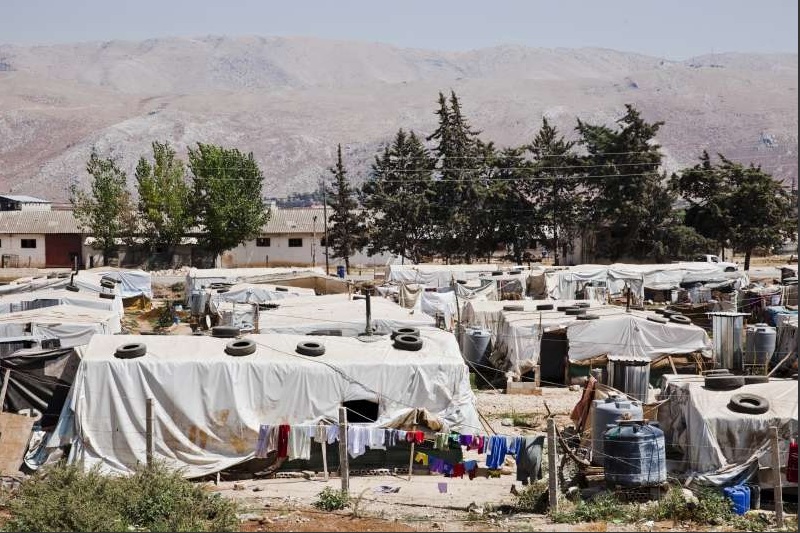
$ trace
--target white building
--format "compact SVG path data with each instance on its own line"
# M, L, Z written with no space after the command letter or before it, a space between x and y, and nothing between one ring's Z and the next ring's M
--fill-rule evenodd
M21 210L0 211L0 268L18 268L69 267L74 265L76 258L80 260L82 251L81 231L71 211L30 210L20 209Z
M223 254L221 260L221 266L226 268L243 267L286 266L325 266L325 225L323 208L279 208L272 206L270 218L259 237ZM354 254L350 259L350 268L384 266L389 262L392 256L388 254L381 254L370 257L364 251ZM329 265L332 272L337 265L343 265L344 261L330 257ZM330 207L327 212L329 219L332 214Z
M47 211L51 210L51 202L49 201L29 196L19 195L0 195L0 211Z

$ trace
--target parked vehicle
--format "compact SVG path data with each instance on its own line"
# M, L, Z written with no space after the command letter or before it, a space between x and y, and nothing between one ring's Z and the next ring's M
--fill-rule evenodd
M726 272L732 272L738 270L738 263L721 261L717 255L707 254L703 254L705 255L700 255L695 258L695 261L700 262L705 262L717 264L721 268Z

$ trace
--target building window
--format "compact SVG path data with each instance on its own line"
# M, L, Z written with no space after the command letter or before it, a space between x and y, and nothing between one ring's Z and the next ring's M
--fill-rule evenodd
M326 241L325 237L321 237L323 238L320 238L320 246L326 246Z
M302 247L303 245L303 239L301 238L289 238L288 242L288 246L291 247Z
M21 248L32 248L36 249L37 245L36 239L21 239Z
M269 238L256 238L256 246L259 247L270 247L271 245L271 239Z

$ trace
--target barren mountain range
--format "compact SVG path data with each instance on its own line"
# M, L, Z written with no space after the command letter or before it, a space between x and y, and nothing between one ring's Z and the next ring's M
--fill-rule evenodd
M569 136L574 136L575 119L610 124L622 114L625 102L635 104L648 120L666 121L659 135L669 171L694 162L701 151L721 152L735 160L760 164L777 178L788 181L797 177L798 67L797 54L720 54L676 61L603 49L546 49L506 46L463 52L445 52L399 48L388 45L302 38L246 38L202 37L29 46L0 45L0 191L30 194L64 202L70 182L88 182L84 167L92 146L119 159L131 178L138 156L149 153L151 140L168 140L181 151L199 141L231 146L254 152L266 176L266 197L313 190L332 164L337 142L343 144L346 165L357 182L365 177L376 150L401 127L426 135L435 129L437 92L455 89L473 126L502 147L530 142L545 115Z

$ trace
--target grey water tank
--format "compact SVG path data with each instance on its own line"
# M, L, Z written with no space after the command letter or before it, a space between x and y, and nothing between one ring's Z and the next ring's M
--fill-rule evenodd
M643 418L643 410L639 402L631 401L622 396L611 396L602 400L594 400L592 404L592 463L599 466L603 465L604 458L603 443L603 435L606 430L608 425L614 424L621 419L639 419Z
M480 364L488 354L491 341L491 335L488 330L477 328L466 328L464 337L464 341L462 351L463 356L468 362Z
M776 328L770 326L764 323L759 323L746 327L746 336L744 360L744 365L766 365L775 350L776 344Z
M642 421L620 421L617 425L607 430L603 436L605 454L603 464L606 483L614 486L635 487L660 485L667 481L664 432L654 423L649 424Z

